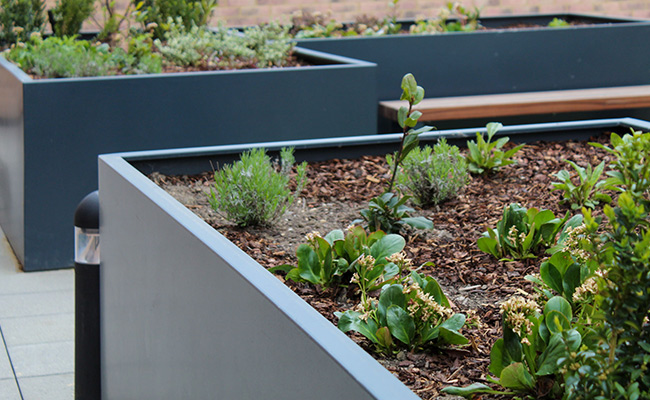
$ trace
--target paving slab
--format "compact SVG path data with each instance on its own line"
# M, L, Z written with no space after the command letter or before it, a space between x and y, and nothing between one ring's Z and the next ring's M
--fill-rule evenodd
M65 314L74 313L74 290L67 290L65 291L43 292L20 294L0 294L0 318L17 317L36 316L56 314Z
M4 345L0 339L0 380L9 379L14 379L14 375L8 355Z
M21 400L21 396L15 379L13 377L10 379L0 379L0 399L7 400Z
M74 289L74 269L66 269L64 270L26 273L18 271L14 271L5 273L0 272L0 294L24 294L42 292L70 290ZM12 269L7 267L7 263L2 262L2 257L0 254L0 271L6 271ZM5 265L4 269L1 265Z
M30 377L74 373L74 341L24 345L16 346L10 346L8 349L16 376L20 380L21 378Z
M74 400L74 374L58 374L46 376L20 378L18 380L24 400Z
M74 329L75 317L74 313L66 313L64 314L55 314L40 316L16 317L0 318L0 322L7 347L21 345L69 341L74 341L75 335Z

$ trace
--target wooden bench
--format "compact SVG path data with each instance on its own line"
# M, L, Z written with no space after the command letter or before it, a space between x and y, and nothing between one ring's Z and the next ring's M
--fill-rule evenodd
M413 108L422 112L421 121L433 121L469 119L541 114L640 108L650 107L650 85L586 89L531 92L434 98L426 98ZM397 122L397 112L400 107L408 104L404 101L380 101L380 115Z

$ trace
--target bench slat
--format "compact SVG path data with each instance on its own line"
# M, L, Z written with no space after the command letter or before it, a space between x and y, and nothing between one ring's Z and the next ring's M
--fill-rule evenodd
M432 121L510 116L568 112L593 111L632 108L641 108L650 107L650 85L633 86L534 92L434 98L427 98L413 108L422 112L421 121ZM397 111L400 106L407 105L406 101L380 101L380 111L383 116L392 120L397 120Z

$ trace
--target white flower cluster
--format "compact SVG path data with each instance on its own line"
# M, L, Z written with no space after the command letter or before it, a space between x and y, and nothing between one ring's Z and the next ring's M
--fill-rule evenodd
M402 251L398 253L395 253L386 258L387 261L395 264L401 269L399 270L410 269L413 267L412 260L406 257L406 252Z
M584 224L582 224L576 227L567 227L565 231L567 235L562 245L564 250L568 252L575 258L578 263L583 264L590 259L590 254L585 250L581 247L580 242L585 236L586 228Z
M519 243L524 241L526 237L527 236L525 232L520 233L516 227L516 226L512 225L508 232L507 238L510 242L514 244Z
M596 275L589 278L580 286L576 288L571 299L575 302L584 302L589 300L593 295L597 294L599 290L598 285L598 280L602 278L606 277L606 270L596 270Z
M533 333L532 330L534 323L528 318L539 313L538 307L535 301L519 296L513 296L501 304L501 311L504 317L504 324L509 327L522 338L522 343L526 344L530 344L527 336Z
M422 322L431 324L435 326L453 316L453 310L450 309L441 305L430 295L424 292L416 282L412 282L409 286L405 286L403 290L405 294L415 293L415 297L409 301L407 308L408 313L416 320L419 318Z

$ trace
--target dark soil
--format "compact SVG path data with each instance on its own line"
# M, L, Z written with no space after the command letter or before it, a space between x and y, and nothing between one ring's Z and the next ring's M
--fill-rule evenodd
M552 173L571 168L563 160L569 159L582 166L595 165L608 158L608 154L583 142L570 141L558 143L539 142L525 146L515 157L517 163L489 176L473 176L467 187L454 199L428 209L417 209L414 214L429 217L436 227L433 231L413 231L408 235L406 251L416 266L431 261L435 265L420 270L438 279L457 312L477 313L483 326L466 328L462 331L470 340L470 345L460 348L427 351L414 354L404 352L390 358L375 356L383 365L423 399L442 398L438 390L449 385L462 386L477 382L487 383L490 348L501 335L500 302L518 292L531 290L525 275L536 272L543 257L522 262L500 262L477 249L476 242L487 226L495 227L504 207L514 201L528 207L549 209L559 216L571 211L568 206L559 204L561 192L551 191ZM358 159L311 163L309 167L309 183L299 200L274 227L241 229L225 221L209 207L206 196L211 184L211 175L173 177L154 174L152 179L267 268L283 264L295 264L295 250L307 233L315 231L325 234L333 229L343 229L359 216L358 211L367 205L368 200L384 191L389 172L383 157L363 157ZM336 319L332 312L353 307L357 299L355 292L342 289L321 290L308 284L285 283L335 325ZM352 334L352 339L372 354L372 347L363 336ZM592 139L605 143L608 136Z

